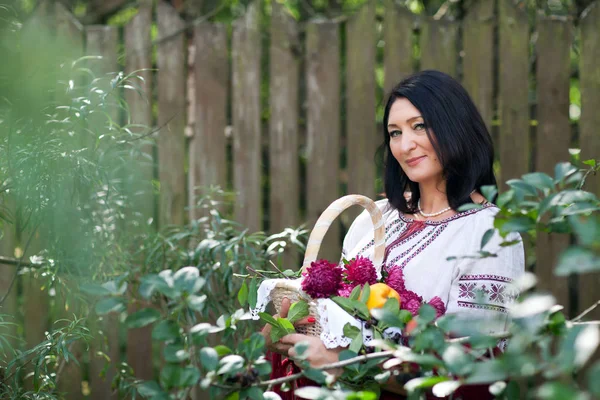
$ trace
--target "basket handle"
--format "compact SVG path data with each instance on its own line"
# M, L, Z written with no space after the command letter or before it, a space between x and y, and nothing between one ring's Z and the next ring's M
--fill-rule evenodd
M385 251L385 228L381 211L374 201L367 197L362 195L347 195L336 200L329 205L317 220L309 238L301 271L304 272L316 259L323 239L332 222L345 210L354 205L360 205L369 212L374 228L374 257L373 264L377 271L380 273Z

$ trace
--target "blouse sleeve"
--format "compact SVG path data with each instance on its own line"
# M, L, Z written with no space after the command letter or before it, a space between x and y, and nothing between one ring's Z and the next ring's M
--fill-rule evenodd
M461 260L455 268L447 306L447 314L456 314L460 319L481 321L486 333L496 333L506 331L508 324L508 306L518 297L518 293L512 282L524 273L524 250L522 240L518 233L511 233L503 240L496 231L483 250L496 254L496 257L476 258L466 258ZM475 254L479 248L484 232L493 227L493 217L488 214L483 221L478 221L478 225L473 231L472 242L469 247ZM518 241L514 245L503 247L499 245L504 241Z

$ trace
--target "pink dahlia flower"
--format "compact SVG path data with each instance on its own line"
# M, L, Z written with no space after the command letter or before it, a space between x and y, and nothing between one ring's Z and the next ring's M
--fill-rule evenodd
M343 270L335 264L329 262L326 260L322 259L311 263L311 266L302 274L304 278L302 282L302 288L307 294L313 298L326 298L337 294L341 283Z
M368 282L371 285L377 283L377 273L375 269L371 260L365 257L359 256L350 261L346 266L345 276L348 281L356 286L357 285L363 285Z
M414 292L409 290L405 290L399 293L401 298L401 308L409 311L415 317L418 313L419 309L422 304L423 300L421 296Z
M385 283L399 293L405 291L405 284L404 280L403 271L401 267L397 265L393 265L388 271L388 275Z
M443 315L445 314L446 310L445 304L443 302L438 296L434 296L428 303L429 305L433 307L436 311L436 318L438 318Z
M340 287L338 290L338 295L344 297L349 298L353 290L357 285L349 283L341 283Z

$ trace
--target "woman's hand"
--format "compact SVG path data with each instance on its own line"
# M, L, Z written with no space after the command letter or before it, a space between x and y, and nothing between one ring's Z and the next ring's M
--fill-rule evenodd
M278 353L285 355L288 355L288 350L294 345L285 344L280 341L273 343L271 340L271 325L266 324L261 333L265 339L266 343L266 348L270 351ZM272 316L276 319L280 317L282 318L286 318L291 304L290 300L287 298L283 298L281 306L280 313ZM307 317L299 320L294 323L295 327L312 324L316 321L312 315Z
M307 360L312 368L316 368L339 361L339 353L346 348L341 347L330 349L326 348L324 344L319 337L300 334L290 334L283 337L280 342L289 348L288 353L289 357L293 359L298 356L293 346L298 343L304 342L308 343L308 349L303 353L303 358ZM343 368L337 368L326 371L339 377L343 372Z

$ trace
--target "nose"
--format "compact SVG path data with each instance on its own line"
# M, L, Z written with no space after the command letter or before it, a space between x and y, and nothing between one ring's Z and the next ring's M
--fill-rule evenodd
M400 147L402 152L406 154L410 153L410 152L416 148L416 143L413 136L408 133L403 135L402 134Z

